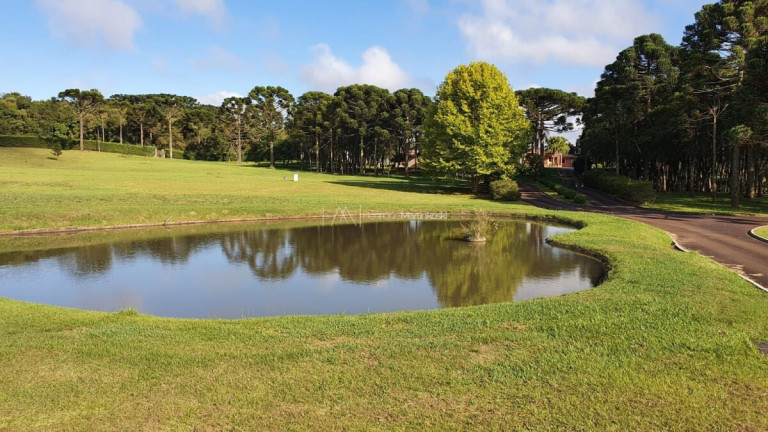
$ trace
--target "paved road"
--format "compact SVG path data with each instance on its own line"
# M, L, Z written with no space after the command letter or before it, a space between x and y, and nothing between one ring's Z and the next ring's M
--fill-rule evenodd
M768 287L768 245L749 236L748 232L757 226L768 225L768 217L740 216L720 216L673 213L644 209L634 206L595 190L578 187L578 191L586 196L590 203L589 210L640 221L664 230L672 234L682 246L708 257L750 278L764 287ZM569 187L575 187L575 180L571 170L560 170ZM562 205L561 209L572 209ZM528 200L532 204L537 205L535 201Z

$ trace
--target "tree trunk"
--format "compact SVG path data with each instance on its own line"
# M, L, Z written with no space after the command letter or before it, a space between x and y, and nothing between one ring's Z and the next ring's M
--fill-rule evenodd
M316 173L320 173L321 169L320 168L320 154L319 139L317 131L315 133L315 146L316 166Z
M123 144L123 136L122 131L123 126L121 122L119 125L119 140L120 144Z
M361 175L365 175L364 160L364 137L362 133L360 135L360 167L359 171Z
M410 151L410 139L406 139L404 147L405 147L404 156L404 164L405 162L404 173L405 177L409 177L409 173Z
M735 143L733 146L732 161L730 181L730 189L731 207L735 209L739 208L739 190L740 158L740 150L739 145Z
M143 148L144 144L144 138L143 127L143 123L140 123L140 144Z
M373 157L374 165L374 174L377 178L379 176L379 172L378 153L378 146L377 139L375 139L374 142L374 153Z
M275 168L274 159L274 140L270 140L270 168Z
M170 116L168 119L169 139L169 153L170 159L173 159L173 148L172 127L172 122Z
M479 177L476 175L472 175L471 178L471 189L473 194L477 194L478 190L479 182Z
M240 117L238 117L237 124L237 138L238 160L238 164L242 164L242 143L241 138L242 134L241 127L241 121Z
M335 173L334 165L333 148L334 139L333 135L333 131L331 129L330 146L330 156L329 160L330 164L330 169L331 175Z
M756 150L755 146L750 146L747 148L746 173L746 190L745 197L749 199L755 198L755 189L756 173L755 164L756 166L755 158L755 154Z
M712 186L712 200L713 204L716 201L717 185L716 181L717 163L716 147L717 131L717 115L713 113L713 121L712 144L712 176L711 180Z
M79 131L80 147L80 151L84 151L84 116L83 114L79 114Z

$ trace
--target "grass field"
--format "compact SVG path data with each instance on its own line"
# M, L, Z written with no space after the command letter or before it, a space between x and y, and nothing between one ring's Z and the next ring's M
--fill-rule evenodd
M711 194L702 193L692 194L685 192L666 192L662 193L657 193L655 203L643 205L646 207L660 210L677 212L734 215L742 214L753 215L768 215L768 196L759 197L751 200L742 197L740 200L740 208L735 210L730 207L730 197L726 194L718 194L716 201L713 204Z
M764 237L762 238L768 239L768 226L764 226L762 227L756 228L754 232L759 236Z
M436 208L446 211L467 211L480 207L495 211L508 210L510 205L469 198L464 184L442 184L422 179L405 180L383 177L332 176L300 171L300 181L292 182L293 171L263 169L247 163L243 165L164 159L73 151L68 151L57 161L48 158L50 151L39 149L0 148L0 232L27 229L162 223L170 218L171 222L281 216L319 215L324 211L332 213L338 208L368 211L424 211Z
M282 181L286 172L243 166L134 158L67 151L59 162L47 160L45 151L0 149L0 225L3 230L80 225L99 225L207 218L315 214L323 207L352 206L373 210L449 210L482 208L518 215L566 219L585 228L556 238L559 243L599 253L613 264L607 280L597 288L564 296L476 307L374 315L222 320L165 319L137 314L88 312L0 299L0 431L55 430L245 431L250 430L713 430L768 431L768 356L759 352L754 341L768 341L768 296L719 265L696 254L674 251L665 233L636 222L589 213L550 213L520 204L503 204L474 199L457 186L441 187L429 181L302 174L299 183ZM0 250L48 247L40 237L0 239ZM76 241L98 243L101 233L88 233ZM57 244L67 243L67 237L55 237Z

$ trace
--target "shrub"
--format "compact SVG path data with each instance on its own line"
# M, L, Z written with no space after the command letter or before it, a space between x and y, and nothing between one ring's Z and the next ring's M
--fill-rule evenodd
M65 150L72 149L70 139L60 138L29 136L0 136L0 147L12 147L35 148L51 148L55 141Z
M63 150L79 149L79 140L60 138L29 136L0 136L0 147L50 148L52 147L53 143L58 143ZM84 140L84 150L99 151L113 153L144 156L154 156L155 151L155 147L105 142L99 143L92 140Z
M627 189L621 197L626 200L635 203L650 203L656 200L656 192L653 187L652 183L641 181L633 181L629 184Z
M61 144L57 141L54 141L52 145L51 146L51 152L55 159L58 160L63 151Z
M573 199L574 203L578 205L585 205L587 204L587 200L585 196L583 195L577 194Z
M515 201L520 199L520 194L518 185L515 181L507 180L498 180L491 182L489 186L491 195L494 200Z
M156 148L147 146L140 146L128 144L123 144L107 142L103 142L99 143L91 140L84 140L84 150L99 151L103 152L124 154L128 155L147 156L154 156ZM79 141L75 141L76 148L79 148Z
M628 177L619 175L603 170L599 169L585 172L581 178L584 185L588 187L594 188L619 197L633 203L640 204L655 201L655 192L652 183L638 180L634 180Z

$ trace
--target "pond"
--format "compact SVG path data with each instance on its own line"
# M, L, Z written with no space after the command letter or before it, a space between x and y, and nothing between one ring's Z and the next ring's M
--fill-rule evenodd
M461 221L445 220L440 221L385 221L328 226L294 223L200 226L183 228L109 232L5 240L0 255L0 297L89 310L114 311L130 308L149 314L170 317L233 318L263 316L372 313L463 306L515 301L562 294L592 288L602 276L603 266L595 259L547 245L546 238L572 229L519 221L499 221L497 229L483 245L461 241Z

